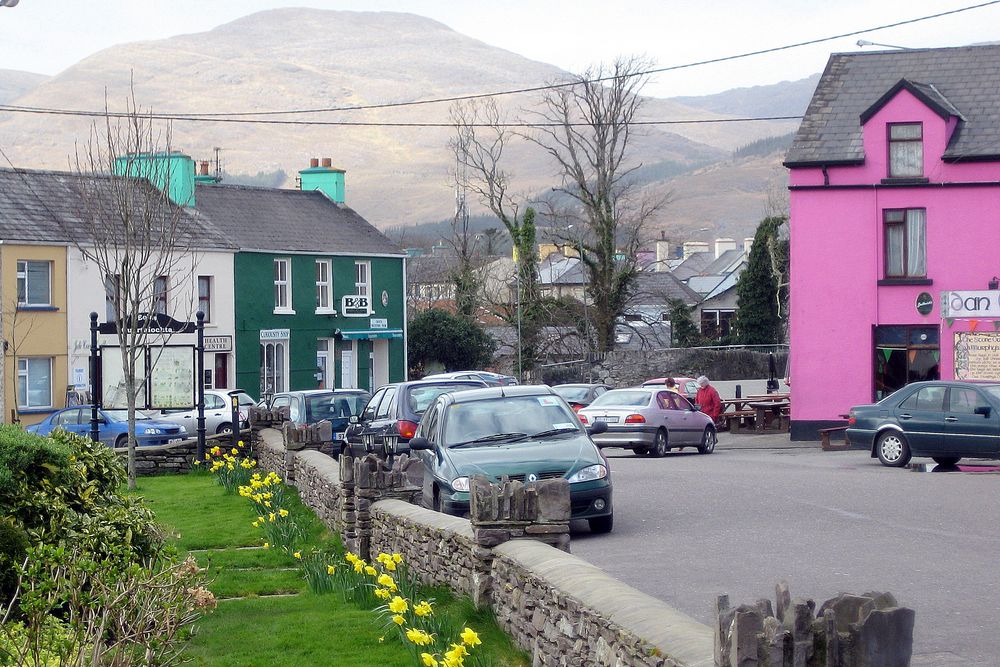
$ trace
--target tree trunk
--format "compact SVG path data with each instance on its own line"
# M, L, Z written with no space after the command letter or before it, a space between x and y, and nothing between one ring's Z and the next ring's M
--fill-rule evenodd
M127 461L127 476L128 488L133 491L136 487L136 442L135 437L136 429L135 424L136 410L135 379L134 364L130 364L126 369L126 375L125 379L128 404L128 410L127 414L128 418Z

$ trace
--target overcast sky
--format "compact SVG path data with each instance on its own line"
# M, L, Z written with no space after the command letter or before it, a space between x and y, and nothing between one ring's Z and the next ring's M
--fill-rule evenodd
M93 52L119 43L163 38L183 33L201 32L249 13L278 7L303 6L327 9L411 12L433 18L462 33L525 56L579 73L587 65L623 54L648 55L661 66L681 64L794 43L978 4L977 0L719 0L704 2L669 0L505 0L501 1L457 0L21 0L15 8L0 8L0 67L55 74ZM857 36L773 54L657 75L645 91L656 96L701 95L728 89L802 78L822 70L830 51L857 51ZM864 35L866 40L907 47L939 47L1000 40L1000 8L999 4L950 16Z

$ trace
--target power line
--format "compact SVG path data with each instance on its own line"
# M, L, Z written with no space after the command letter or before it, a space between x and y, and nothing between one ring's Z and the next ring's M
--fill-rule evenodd
M338 121L223 118L211 116L198 116L155 114L139 114L144 118L166 121L308 126L390 127L409 128L453 128L456 124L448 122ZM659 120L634 121L629 124L635 126L650 126L778 121L783 120L801 120L801 115L784 116ZM37 108L0 105L0 112L92 117L127 118L132 116L126 112L80 111L52 108ZM507 122L494 124L480 123L471 124L470 127L494 127L531 129L536 128L575 126L579 127L596 126L601 124L581 122L564 123L560 122Z
M470 94L419 100L339 107L237 112L179 113L163 114L171 120L180 120L184 117L208 118L213 117L256 116L285 115L384 109L444 103L545 91L575 86L587 83L598 83L614 80L616 76L611 75L603 77L483 93ZM935 19L999 4L1000 0L991 0L977 4L881 25L789 44L693 62L656 68L630 73L626 77L646 76L706 65L715 64L807 46ZM18 107L24 110L41 110L41 107ZM103 117L104 112L89 112Z

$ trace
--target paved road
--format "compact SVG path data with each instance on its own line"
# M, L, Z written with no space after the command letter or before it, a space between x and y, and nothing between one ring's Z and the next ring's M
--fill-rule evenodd
M711 623L712 602L718 593L728 593L733 605L773 596L777 580L788 580L792 595L823 600L840 592L891 591L901 603L916 610L914 665L1000 665L1000 534L995 517L1000 497L1000 475L979 473L925 473L885 468L862 451L822 452L815 446L804 448L779 436L723 436L715 455L676 453L656 461L616 449L607 450L614 473L616 518L612 535L590 536L584 524L573 536L572 551L639 589L665 601L704 623Z

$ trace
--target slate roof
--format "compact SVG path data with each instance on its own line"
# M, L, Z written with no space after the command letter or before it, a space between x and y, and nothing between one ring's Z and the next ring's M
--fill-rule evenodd
M84 232L83 221L88 211L110 210L113 206L107 186L108 178L100 176L82 176L69 172L0 168L0 239L8 242L15 241L35 243L68 244L74 242L74 232ZM206 225L188 209L181 207L182 218L178 221L184 244L199 248L233 250L236 246L212 226ZM153 188L147 182L141 181L137 187ZM84 243L88 240L81 234L76 240ZM87 196L95 197L88 204Z
M724 252L707 266L703 273L707 275L712 274L727 274L739 267L745 258L744 251L735 249L731 249Z
M858 164L864 160L860 116L904 78L944 109L954 109L964 120L953 134L942 159L954 161L1000 159L1000 45L982 45L952 48L899 50L832 54L818 85L784 163L787 168L839 164Z
M538 267L539 281L540 285L581 285L587 282L583 265L577 257L565 257L554 252L540 262Z
M196 189L196 211L245 251L286 252L357 255L390 255L405 256L405 252L349 207L333 202L320 192L219 184L199 184Z
M629 302L639 305L665 304L672 299L680 299L687 305L694 305L701 301L701 297L670 272L664 271L643 271L637 274L634 293Z
M445 254L441 255L430 255L408 258L406 264L407 285L434 284L446 283L451 281L451 273L458 263L458 257L453 254Z
M708 252L700 252L691 255L685 259L672 270L673 275L682 281L686 280L692 276L698 275L702 274L705 270L715 259L713 254Z

